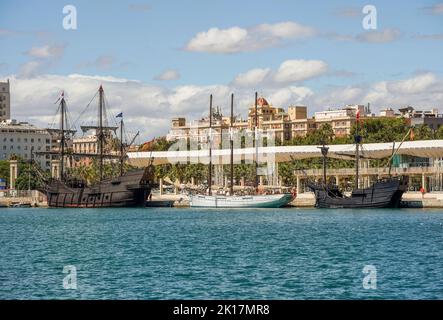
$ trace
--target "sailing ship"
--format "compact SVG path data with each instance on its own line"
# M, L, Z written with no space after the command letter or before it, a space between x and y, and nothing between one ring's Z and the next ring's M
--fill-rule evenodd
M362 138L359 132L359 112L357 109L356 116L356 129L354 137L354 141L356 146L355 155L355 184L354 188L349 196L345 195L337 184L327 184L327 162L328 148L324 145L320 148L323 159L323 179L321 183L318 183L308 180L307 185L315 194L315 206L319 208L394 208L399 207L403 193L408 189L408 176L403 176L393 177L390 173L391 171L392 159L395 154L393 147L393 153L388 161L389 165L389 176L378 180L370 186L366 188L359 188L359 171L360 151ZM401 143L397 150L401 147Z
M150 193L153 179L153 171L151 166L141 169L124 172L125 148L123 141L123 116L120 122L120 154L105 153L105 140L118 128L104 125L105 100L103 87L101 85L98 91L99 97L99 106L98 126L83 126L81 130L95 130L97 141L97 153L78 153L67 151L67 136L75 134L75 130L69 129L67 125L66 114L66 102L63 93L60 99L60 129L54 129L59 137L60 147L57 153L60 160L59 178L54 178L44 181L44 185L41 189L47 196L48 207L67 207L71 208L82 207L88 208L107 207L125 207L144 206ZM69 177L65 172L65 163L68 157L86 157L97 158L99 169L99 182L89 185L85 182ZM120 165L118 177L104 177L104 159L114 159L114 164L117 160ZM40 152L48 154L54 154L54 152Z
M234 195L234 175L233 152L233 129L234 117L233 113L234 95L231 93L231 106L230 129L230 188L229 195L212 195L212 136L212 95L210 95L209 120L209 155L208 178L208 195L189 195L190 205L192 207L225 208L277 208L282 207L291 202L294 198L293 194L289 193L262 195L258 194L250 195ZM258 187L258 145L257 141L258 133L257 91L255 94L255 112L254 131L255 155L254 163L255 165L255 183L254 188L257 193Z

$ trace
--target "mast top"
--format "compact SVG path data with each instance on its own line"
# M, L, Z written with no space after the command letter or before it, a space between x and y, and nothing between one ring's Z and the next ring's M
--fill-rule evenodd
M100 85L99 91L101 92L105 91L103 89L103 87L104 86Z

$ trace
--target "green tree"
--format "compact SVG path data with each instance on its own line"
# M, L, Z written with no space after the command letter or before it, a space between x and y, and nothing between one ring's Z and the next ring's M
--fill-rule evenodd
M425 124L422 124L412 130L414 130L414 139L419 140L426 140L435 139L438 134L432 130L429 126Z
M391 142L396 141L401 141L409 130L409 127L407 126L406 119L400 118L363 118L360 124L360 134L362 137L364 143ZM355 135L356 131L356 125L355 123L351 129L351 137Z
M5 179L7 185L9 184L10 168L9 161L5 160L0 160L0 177L1 179Z

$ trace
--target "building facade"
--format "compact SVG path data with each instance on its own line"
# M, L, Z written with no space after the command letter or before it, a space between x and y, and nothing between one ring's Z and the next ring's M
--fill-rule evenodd
M91 135L87 136L78 138L74 138L72 142L72 149L74 153L89 154L98 154L98 141L96 135ZM93 158L90 156L74 156L74 160L72 165L75 167L82 166L89 166L92 162Z
M362 117L367 115L367 111L363 105L350 105L341 109L324 111L315 113L314 117L309 118L307 112L307 106L299 105L292 105L288 107L287 111L280 107L274 106L268 102L265 98L261 97L257 99L257 117L255 113L255 104L249 105L247 121L235 117L233 126L235 131L244 130L254 130L256 118L257 118L257 126L260 131L265 133L272 130L275 134L275 137L281 142L289 141L294 138L299 137L303 137L320 127L326 123L330 124L334 132L335 136L343 136L349 134L356 118L356 113L358 109ZM206 142L209 135L209 117L188 123L184 117L172 118L172 125L167 137L168 142L184 138L197 138L199 142ZM228 130L230 125L230 118L222 115L218 108L213 116L212 134L214 141L219 141L223 129Z
M8 78L7 82L0 82L0 121L2 121L10 119L10 85L9 80Z
M280 107L274 106L261 96L257 101L257 125L260 131L265 132L273 129L276 138L282 142L288 141L297 137L302 137L326 124L330 125L336 138L349 135L356 122L358 111L360 118L376 117L370 112L369 105L347 105L341 108L315 112L313 117L308 117L306 106L298 105L288 107L287 111ZM172 118L172 125L167 137L168 142L184 138L198 139L199 142L206 142L209 135L209 117L188 123L184 117ZM424 124L428 125L431 129L436 130L443 124L443 115L438 113L438 108L427 111L419 111L410 106L400 109L396 114L392 108L385 108L380 111L379 117L400 117L407 118L409 123L413 126ZM230 118L222 115L218 108L213 116L212 136L215 141L219 141L223 129L228 130L230 125ZM253 130L255 125L255 104L249 106L247 120L235 118L233 127L237 130Z
M25 160L29 160L32 158L44 169L50 169L50 155L35 155L36 152L51 151L51 137L47 130L36 127L26 122L19 122L16 120L6 120L1 122L0 123L0 160L7 160L14 156L20 157Z

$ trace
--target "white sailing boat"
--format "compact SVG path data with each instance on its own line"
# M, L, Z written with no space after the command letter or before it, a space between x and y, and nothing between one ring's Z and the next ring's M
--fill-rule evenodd
M230 123L231 131L230 146L231 150L230 161L230 195L212 195L211 185L212 183L212 157L211 143L209 143L209 156L208 185L209 195L189 195L190 207L226 208L279 208L284 206L291 202L294 198L294 195L290 193L275 194L267 195L266 194L260 195L242 195L240 196L234 195L233 188L233 123L234 119L233 112L233 101L234 95L231 93L231 119ZM255 162L256 168L255 173L256 177L255 182L255 189L257 190L258 185L257 166L257 159L258 145L256 140L257 134L257 91L255 94L255 135L254 139L256 148L256 153ZM209 127L209 131L211 136L212 122L212 94L210 100Z
M285 194L263 195L229 196L214 195L216 196L196 195L190 195L190 207L202 207L225 208L277 208L282 207L286 205L294 199L292 194L283 193Z

